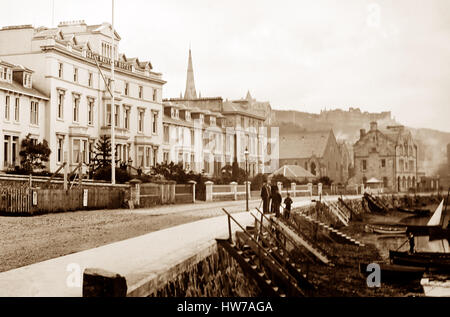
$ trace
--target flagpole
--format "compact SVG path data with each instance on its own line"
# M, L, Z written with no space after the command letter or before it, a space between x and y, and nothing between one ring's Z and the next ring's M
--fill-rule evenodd
M111 78L112 76L111 83L111 88L112 94L111 101L112 99L111 106L111 184L116 184L115 175L115 124L116 126L115 117L115 60L115 49L114 42L115 44L114 37L115 33L114 24L114 0L112 0L112 33L111 37L112 41L112 49Z

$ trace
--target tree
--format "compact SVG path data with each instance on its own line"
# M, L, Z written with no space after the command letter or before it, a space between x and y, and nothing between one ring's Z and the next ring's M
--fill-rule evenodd
M46 140L45 139L41 142L37 143L36 139L32 139L30 134L28 134L25 139L22 140L21 144L22 150L18 153L22 157L21 161L21 165L22 169L28 173L32 173L37 169L45 169L45 163L49 161L49 157L52 151L50 149Z
M110 167L111 165L111 144L110 139L111 138L106 135L102 135L96 143L94 148L95 156L93 160L93 169L94 171L98 169Z

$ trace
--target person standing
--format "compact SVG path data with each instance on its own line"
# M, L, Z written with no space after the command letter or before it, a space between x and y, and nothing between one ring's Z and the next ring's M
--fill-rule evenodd
M261 196L263 203L263 213L269 213L269 208L270 204L271 194L270 189L266 182L264 182L262 187L261 190Z
M293 200L291 198L289 193L287 193L287 196L284 201L285 207L284 211L284 215L286 219L289 219L290 216L291 206L293 202Z
M279 218L280 216L280 207L282 202L282 198L280 193L279 192L278 188L277 186L272 197L272 212L274 212L276 217Z
M414 236L411 231L408 236L410 248L409 253L411 253L411 254L415 252L415 245Z

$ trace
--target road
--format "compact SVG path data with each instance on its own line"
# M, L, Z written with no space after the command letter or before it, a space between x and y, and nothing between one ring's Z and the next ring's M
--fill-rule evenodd
M197 202L193 204L187 204L160 206L153 208L129 210L130 209L108 210L82 211L51 214L29 217L0 217L0 272L6 271L23 266L77 252L142 235L174 226L224 214L222 207L233 213L245 211L245 201L228 201L226 202ZM254 208L260 206L260 200L252 200L248 203L250 208ZM303 197L294 199L295 204L307 203L310 199Z

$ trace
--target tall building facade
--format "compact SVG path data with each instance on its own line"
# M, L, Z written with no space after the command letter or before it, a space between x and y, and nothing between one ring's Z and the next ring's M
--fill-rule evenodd
M149 170L150 166L162 161L162 152L160 148L163 136L162 125L163 114L162 97L163 86L166 82L162 78L162 74L154 71L151 62L128 57L124 54L119 54L120 36L108 23L96 25L88 25L82 21L60 23L57 28L34 28L30 25L11 27L5 27L0 30L0 58L11 63L16 63L33 70L33 86L48 98L48 103L42 110L40 133L47 140L52 151L49 164L49 170L54 171L66 160L73 169L80 161L88 164L93 158L95 141L102 135L111 136L111 124L115 125L116 158L122 162L131 163L133 167ZM111 92L111 61L115 64L115 91ZM111 101L111 93L115 94L115 105ZM111 39L113 35L115 40L113 47Z
M224 101L222 97L203 97L197 96L194 79L194 71L191 50L189 50L185 95L178 98L172 98L163 100L169 105L184 108L197 118L197 122L201 126L201 141L198 148L200 155L194 156L196 160L195 165L197 169L205 172L210 175L218 175L225 165L232 165L235 161L242 169L248 168L249 175L253 176L259 173L265 173L265 162L267 150L267 130L265 123L269 115L267 110L271 108L269 103L258 103L248 93L247 98L238 100ZM245 150L248 150L248 158L245 157ZM170 125L169 120L165 124Z
M417 176L417 146L412 137L411 132L402 126L393 126L384 131L379 130L376 122L371 122L369 131L360 130L360 139L353 145L354 153L354 169L355 173L354 180L357 183L366 183L370 178L375 178L383 182L383 187L392 191L404 192L412 188L416 188L418 179Z

